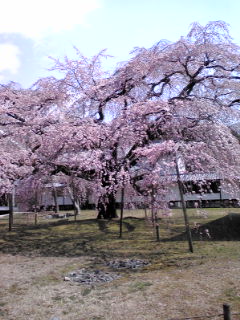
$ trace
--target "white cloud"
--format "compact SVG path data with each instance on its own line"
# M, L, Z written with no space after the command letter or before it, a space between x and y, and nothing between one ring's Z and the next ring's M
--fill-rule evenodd
M0 73L6 71L11 72L9 73L15 74L17 73L21 63L19 58L20 52L19 48L17 46L10 43L4 43L0 44ZM4 76L0 74L0 80L3 80Z
M70 29L79 24L83 24L86 14L100 7L100 2L103 0L6 0L1 7L0 33L17 33L32 39L37 40L52 33Z

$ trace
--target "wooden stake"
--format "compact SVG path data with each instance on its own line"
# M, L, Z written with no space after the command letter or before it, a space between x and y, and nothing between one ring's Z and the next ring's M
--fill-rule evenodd
M185 223L186 231L189 247L189 250L192 254L193 252L193 245L191 233L187 212L186 205L184 198L183 187L182 182L181 180L178 165L176 160L176 167L177 177L177 181L179 189L180 196L182 207L184 218Z
M35 225L39 224L38 223L38 213L35 213L34 217Z
M123 219L124 203L124 188L122 188L121 191L121 204L120 219L120 227L119 234L119 238L122 238L122 229Z
M227 304L223 304L223 310L224 320L229 320L233 319L231 317L231 310L229 305Z
M8 197L9 205L9 229L8 227L9 232L12 231L13 224L13 220L14 206L14 198L12 193L9 193Z
M159 226L157 223L156 228L156 237L158 243L160 240L160 234L159 230Z

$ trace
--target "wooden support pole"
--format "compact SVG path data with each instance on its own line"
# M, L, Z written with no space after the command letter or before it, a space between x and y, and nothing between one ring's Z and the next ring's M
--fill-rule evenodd
M38 223L38 213L35 213L34 216L34 220L36 226Z
M121 204L120 219L120 227L119 234L119 238L122 238L122 231L123 219L124 203L124 188L122 188L121 191Z
M156 228L156 239L158 243L160 240L160 234L159 230L159 226L157 223Z
M9 207L9 226L8 230L9 232L12 231L13 224L13 220L14 206L14 197L13 193L9 193L8 197Z
M55 208L54 212L57 213L59 213L59 209L58 200L57 190L54 184L54 181L52 184L53 192L53 196Z
M185 223L186 231L189 247L189 250L192 254L193 252L193 245L191 233L187 212L186 205L184 198L183 187L178 166L177 161L176 162L177 182L178 184L180 196L182 207L184 218Z
M224 320L230 320L232 319L231 314L231 310L229 305L227 304L223 304L223 310Z

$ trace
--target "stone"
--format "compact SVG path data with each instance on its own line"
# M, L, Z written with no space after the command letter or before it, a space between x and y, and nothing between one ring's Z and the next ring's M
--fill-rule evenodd
M115 273L105 272L104 272L100 270L94 270L94 271L83 268L69 273L67 276L65 276L64 280L67 281L77 282L81 284L89 284L105 282L109 282L114 280L120 277L121 276ZM66 278L70 280L65 280Z
M64 280L65 281L71 281L71 278L70 277L66 277L65 275Z
M120 259L116 259L118 260L113 260L108 262L107 265L114 269L136 269L141 268L149 264L149 262L144 260L136 259L126 259L122 260Z

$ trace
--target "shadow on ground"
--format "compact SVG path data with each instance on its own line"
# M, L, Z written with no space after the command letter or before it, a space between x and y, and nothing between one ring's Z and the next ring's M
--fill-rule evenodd
M154 229L147 226L144 219L137 219L128 217L124 219L123 226L123 238L119 240L119 221L115 220L109 221L92 219L76 221L77 222L62 221L47 223L38 226L20 225L15 228L13 232L3 231L0 237L0 253L20 254L30 256L88 256L105 258L118 257L131 257L136 256L150 260L159 259L167 259L171 256L179 259L181 255L185 255L187 251L187 242L184 246L182 242L186 240L186 236L183 223L179 224L174 224L170 229L160 221L160 235L161 241L157 243ZM211 254L215 254L214 243L226 241L240 241L240 214L230 214L224 217L199 226L197 234L195 229L192 229L193 239L202 251L199 255L209 254L205 248L208 244ZM201 239L206 241L204 246L199 236L199 232L203 232L208 229L212 239Z
M113 240L118 239L119 225L119 221L114 221L90 219L89 220L70 222L65 220L46 224L40 224L36 226L20 225L14 227L13 232L8 232L5 230L0 238L0 252L15 254L31 255L31 254L43 256L74 256L89 255L98 256L102 251L94 245L97 243L106 243L101 247L104 247L104 251ZM125 221L123 223L123 231L126 233L130 233L135 230L135 226L129 222Z
M202 224L191 230L193 240L196 241L200 240L217 241L240 241L240 214L231 213L223 217L204 224ZM170 238L167 240L176 241L181 241L186 240L186 233L184 232L180 234Z

